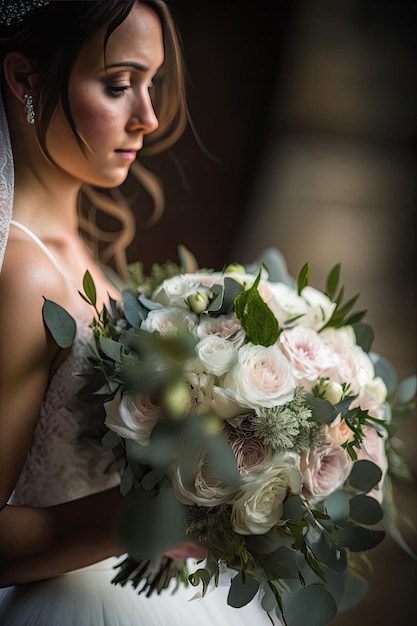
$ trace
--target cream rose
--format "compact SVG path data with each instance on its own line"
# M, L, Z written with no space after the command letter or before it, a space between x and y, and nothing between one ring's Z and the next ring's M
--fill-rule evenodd
M249 408L278 406L292 400L295 387L294 381L289 363L276 344L266 347L256 345L249 343L241 347L238 353L238 360L224 377L223 388L228 395L243 407Z
M177 336L185 331L192 331L195 327L198 321L197 315L189 311L184 310L180 308L170 307L152 310L150 310L146 318L141 324L141 328L149 332L157 331L163 335L173 336Z
M217 376L221 376L226 373L237 359L237 351L233 344L226 339L214 335L210 335L200 340L195 349L198 358L206 372L213 374Z
M187 468L183 469L179 460L171 472L171 478L174 491L178 500L184 504L212 507L231 501L237 493L237 488L222 484L218 477L213 473L207 460L206 453L203 451L196 454L196 468L194 473L190 476Z
M320 447L308 450L302 453L300 467L303 480L303 493L307 499L312 502L316 502L322 500L342 486L348 477L351 471L353 463L345 449L335 443L332 439L328 438Z
M189 309L189 304L187 300L193 294L198 291L202 293L209 290L215 279L210 275L206 275L195 273L186 273L164 280L154 291L152 295L152 300L168 307L177 307Z
M214 317L208 316L202 316L196 331L197 336L202 339L210 335L215 335L223 338L228 339L240 332L240 336L236 337L236 341L234 341L235 347L239 347L243 343L244 335L241 325L234 314L222 315Z
M241 488L232 505L231 517L233 530L237 533L242 535L257 534L264 534L278 523L282 516L283 510L283 503L289 491L296 493L300 493L302 482L298 467L299 459L298 455L292 452L283 452L276 455L270 463L263 467L261 472L248 474L242 478Z
M159 403L159 399L155 394L150 395L138 393L126 392L122 395L120 390L111 401L104 403L105 413L106 411L105 425L114 432L127 439L133 440L144 446L149 445L150 437L153 428L157 422L161 414L161 409Z

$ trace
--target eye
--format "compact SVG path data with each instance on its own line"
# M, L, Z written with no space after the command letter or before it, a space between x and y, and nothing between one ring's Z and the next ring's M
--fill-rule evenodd
M121 86L119 85L107 85L106 90L107 88L108 93L109 93L114 96L119 96L130 88L129 87L128 85Z

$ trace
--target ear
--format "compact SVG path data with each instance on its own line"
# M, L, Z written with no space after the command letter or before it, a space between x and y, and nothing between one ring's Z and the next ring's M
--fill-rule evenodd
M24 102L24 94L31 92L34 86L34 74L32 61L25 55L19 52L12 51L5 56L3 64L3 75L10 90L19 101Z

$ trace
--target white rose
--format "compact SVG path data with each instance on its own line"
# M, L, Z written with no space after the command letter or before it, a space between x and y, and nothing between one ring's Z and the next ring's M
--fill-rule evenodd
M300 467L303 479L303 493L309 501L314 502L322 500L342 486L350 474L352 467L352 462L346 450L329 438L320 447L308 450L302 453Z
M162 335L177 336L185 331L192 331L195 327L198 321L197 316L191 312L180 308L170 307L160 309L150 310L146 318L141 324L141 328L151 333L157 331Z
M230 396L243 407L254 408L261 407L271 407L281 405L292 400L295 387L294 381L289 363L276 344L268 347L255 345L248 343L240 348L238 354L238 360L224 377L223 386Z
M111 401L104 403L105 413L106 411L105 425L112 431L127 439L133 440L144 446L149 445L149 441L152 430L161 415L161 409L156 396L139 393L126 392L122 395L120 390Z
M325 373L333 364L333 356L330 350L322 340L319 334L314 329L301 326L296 326L282 332L279 338L279 344L283 352L291 364L294 375L300 384L304 384L307 389L311 389L320 379L326 375Z
M297 322L298 323L320 330L330 319L336 307L336 303L332 302L324 293L310 286L307 286L302 289L300 296L306 301L308 307L306 315Z
M336 305L322 292L310 286L306 286L299 295L295 288L282 283L272 283L268 282L259 289L260 293L277 318L279 323L282 325L297 317L296 324L312 328L318 330L322 328L331 317Z
M233 530L237 533L242 535L257 534L264 534L278 523L282 516L283 510L283 503L289 491L300 494L302 482L300 472L298 468L299 460L298 455L292 452L283 452L276 455L270 464L265 465L260 472L248 474L242 478L241 488L232 505L231 517Z
M303 316L307 313L308 307L306 301L298 295L295 289L283 283L276 283L269 282L260 285L259 292L261 296L271 309L281 326L296 317Z
M151 299L165 306L178 307L188 309L189 305L186 298L198 291L202 292L209 289L209 284L204 289L203 284L205 282L212 284L213 280L208 281L206 275L196 273L188 274L188 273L172 277L162 282L154 291Z
M237 350L230 341L214 335L210 335L201 340L196 346L196 353L206 372L219 376L225 374L230 368L237 358Z

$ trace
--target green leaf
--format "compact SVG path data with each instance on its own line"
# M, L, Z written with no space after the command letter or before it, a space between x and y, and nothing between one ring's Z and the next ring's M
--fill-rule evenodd
M374 339L374 331L372 327L366 323L361 322L352 324L356 338L356 342L367 354L370 350Z
M96 289L95 284L91 275L88 270L84 273L83 282L83 286L84 292L90 302L95 307L97 302L96 295Z
M345 573L346 580L344 594L342 600L339 604L339 611L345 611L351 608L360 602L367 594L369 590L369 586L367 582L353 573L349 568Z
M251 575L247 573L239 572L236 576L232 578L227 600L227 605L237 608L241 608L250 602L256 594L259 588L259 581L257 580Z
M339 411L328 401L318 397L312 397L307 401L312 410L312 419L321 423L325 423L330 424L337 416Z
M42 309L43 320L51 335L60 348L65 349L71 346L76 336L76 323L73 317L60 305L48 299L44 298L44 303Z
M207 457L210 474L216 477L230 487L239 485L241 476L237 468L236 458L231 448L222 436L209 436L206 441L207 449Z
M111 359L117 363L121 363L121 357L123 346L118 342L100 335L99 340L99 345L102 352Z
M246 333L247 340L256 345L262 345L266 347L274 344L279 336L280 330L278 322L271 310L261 297L257 289L261 275L260 271L258 275L251 287L241 293L235 298L234 305L235 313Z
M223 286L219 285L213 285L212 291L216 295L206 310L209 312L218 315L228 314L233 308L234 302L236 298L243 290L242 285L232 278L225 276Z
M378 523L383 517L383 510L375 498L362 494L353 497L350 501L350 517L359 523L367 525L372 525Z
M382 470L374 463L367 460L361 460L354 462L349 479L350 485L355 488L367 493L378 484L382 477Z
M337 606L335 601L331 594L322 586L318 584L313 584L292 593L284 592L282 596L283 615L287 626L324 626L330 622L337 614Z
M139 561L146 558L154 557L166 551L185 538L185 513L186 507L177 500L171 488L166 485L156 496L151 492L140 489L131 494L128 504L123 512L119 528L120 541L126 550L134 559Z
M353 552L361 552L369 550L377 546L385 537L385 532L381 530L372 530L362 526L357 526L356 524L348 522L339 532L339 536L343 545Z
M308 263L306 263L302 268L299 273L297 280L297 291L298 295L300 295L303 289L309 284L310 278L310 267Z
M324 503L325 509L328 514L331 518L332 522L337 524L344 523L347 519L349 515L350 508L349 501L349 494L344 491L335 491L329 496L325 499Z
M146 317L146 312L144 308L140 303L136 295L132 291L128 290L124 290L122 293L124 315L126 319L131 325L135 327L139 327L141 323Z
M389 361L380 355L372 352L369 355L374 365L375 371L375 375L381 377L385 383L389 397L394 392L398 384L398 378L397 374L395 370Z
M416 395L417 385L417 377L414 375L412 375L403 380L399 383L397 392L396 403L405 404L412 401Z
M133 486L133 477L132 472L129 466L127 466L124 471L122 475L120 486L120 491L123 496L127 495L130 491Z
M331 269L327 278L326 285L326 289L325 293L332 301L337 289L340 277L341 266L340 262Z
M177 246L177 252L180 263L182 268L185 273L193 273L197 272L198 268L198 264L194 255L183 245L181 244Z

